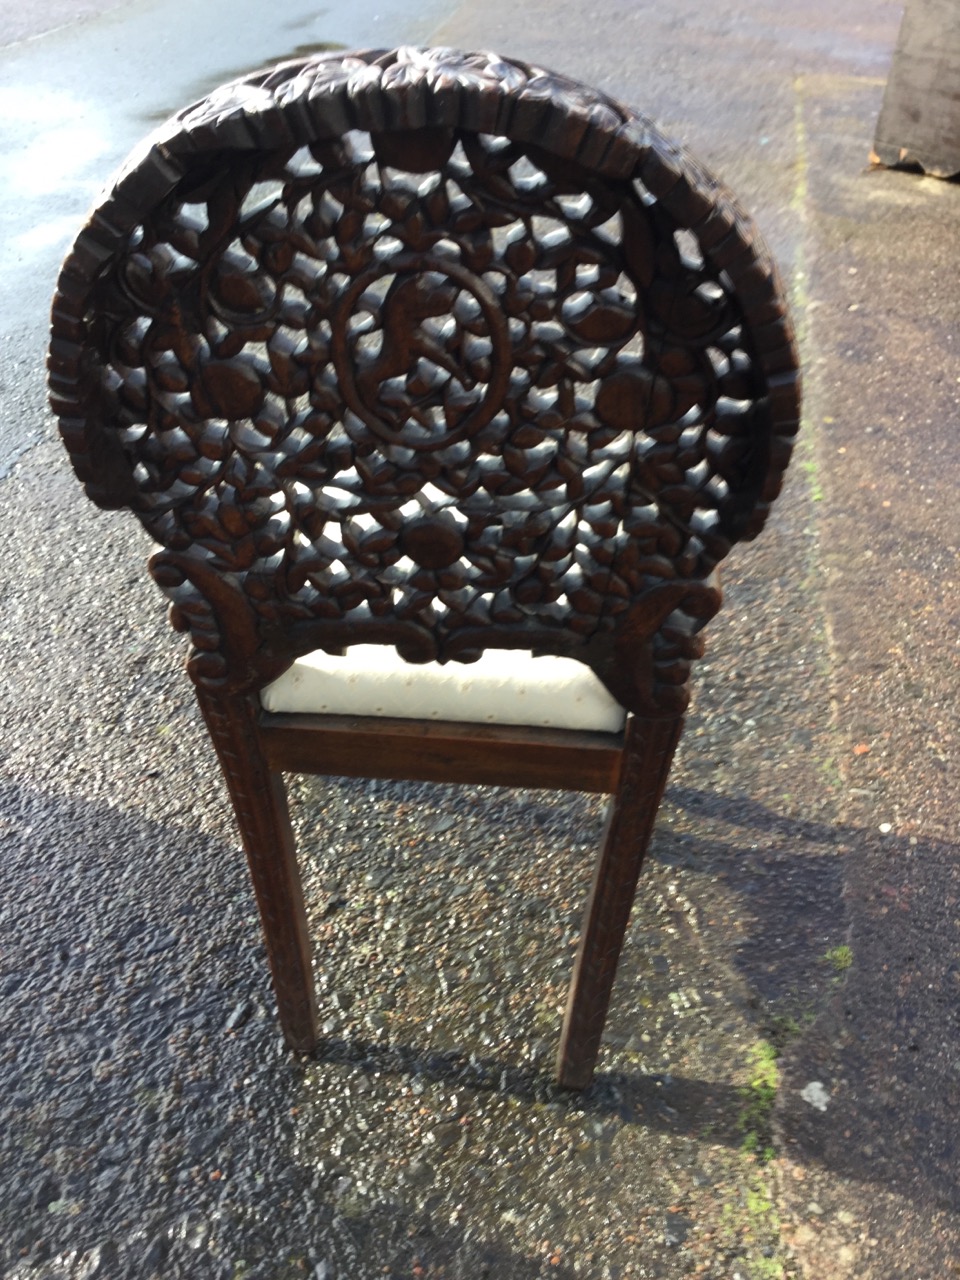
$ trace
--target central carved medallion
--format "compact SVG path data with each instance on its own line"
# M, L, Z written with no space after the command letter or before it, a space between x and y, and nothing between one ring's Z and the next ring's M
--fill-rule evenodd
M333 331L332 352L340 390L348 406L382 439L418 450L435 450L474 434L494 416L503 402L511 366L510 337L499 301L487 283L455 261L400 254L358 277L342 295Z
M423 518L405 526L400 535L400 545L403 551L423 569L432 570L444 569L455 563L463 553L465 548L464 539L450 513L439 513L433 516Z

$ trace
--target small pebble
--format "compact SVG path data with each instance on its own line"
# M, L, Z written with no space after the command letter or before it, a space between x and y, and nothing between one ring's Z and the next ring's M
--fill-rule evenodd
M676 1213L668 1213L665 1218L664 1237L665 1243L669 1246L676 1247L684 1243L693 1224L690 1219Z
M252 1011L252 1002L246 1001L236 1006L225 1023L225 1031L234 1031L243 1025L249 1018Z
M826 1111L830 1101L830 1095L822 1083L818 1081L812 1081L803 1088L800 1093L801 1098L814 1108L822 1112Z

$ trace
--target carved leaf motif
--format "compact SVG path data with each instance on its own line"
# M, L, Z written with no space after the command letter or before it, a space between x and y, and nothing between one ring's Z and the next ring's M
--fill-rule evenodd
M582 341L590 343L614 343L625 338L633 332L636 324L636 313L628 307L604 302L598 302L584 310L576 319L568 322L570 328Z
M601 419L618 430L631 432L644 431L670 420L674 406L674 395L669 381L642 368L635 367L620 370L605 380L596 397L596 410Z
M198 408L210 416L232 419L251 418L257 413L263 401L264 388L256 371L240 360L230 361L211 361L202 366L196 386L196 396L201 402Z

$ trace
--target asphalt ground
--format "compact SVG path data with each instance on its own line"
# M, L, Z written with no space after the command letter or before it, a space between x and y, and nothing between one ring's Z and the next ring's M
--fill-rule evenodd
M0 483L4 717L0 733L0 846L5 885L0 912L0 1266L5 1277L519 1277L854 1277L928 1280L960 1273L957 1113L960 1099L957 582L957 186L865 167L899 14L894 5L704 7L493 3L449 17L433 42L499 48L576 75L641 107L725 178L755 215L792 289L808 392L803 443L786 492L764 537L736 551L630 933L596 1086L580 1100L557 1094L548 1077L577 918L599 829L600 805L585 797L310 781L293 784L325 1012L325 1048L314 1063L293 1062L279 1046L250 891L220 782L158 601L143 572L143 535L85 503L39 406L38 362L11 332L15 376L0 391L29 416L19 460Z

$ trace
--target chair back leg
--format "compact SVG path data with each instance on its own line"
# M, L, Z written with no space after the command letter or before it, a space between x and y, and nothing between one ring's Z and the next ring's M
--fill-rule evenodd
M591 1081L600 1045L614 980L641 868L683 724L683 715L658 720L632 716L628 722L619 787L611 801L602 847L586 909L572 977L557 1063L557 1080L562 1087L581 1090Z
M317 1047L318 1017L306 913L283 776L269 767L261 747L258 725L259 706L256 697L219 696L197 685L197 697L220 760L238 822L256 894L284 1038L290 1049L307 1054Z

